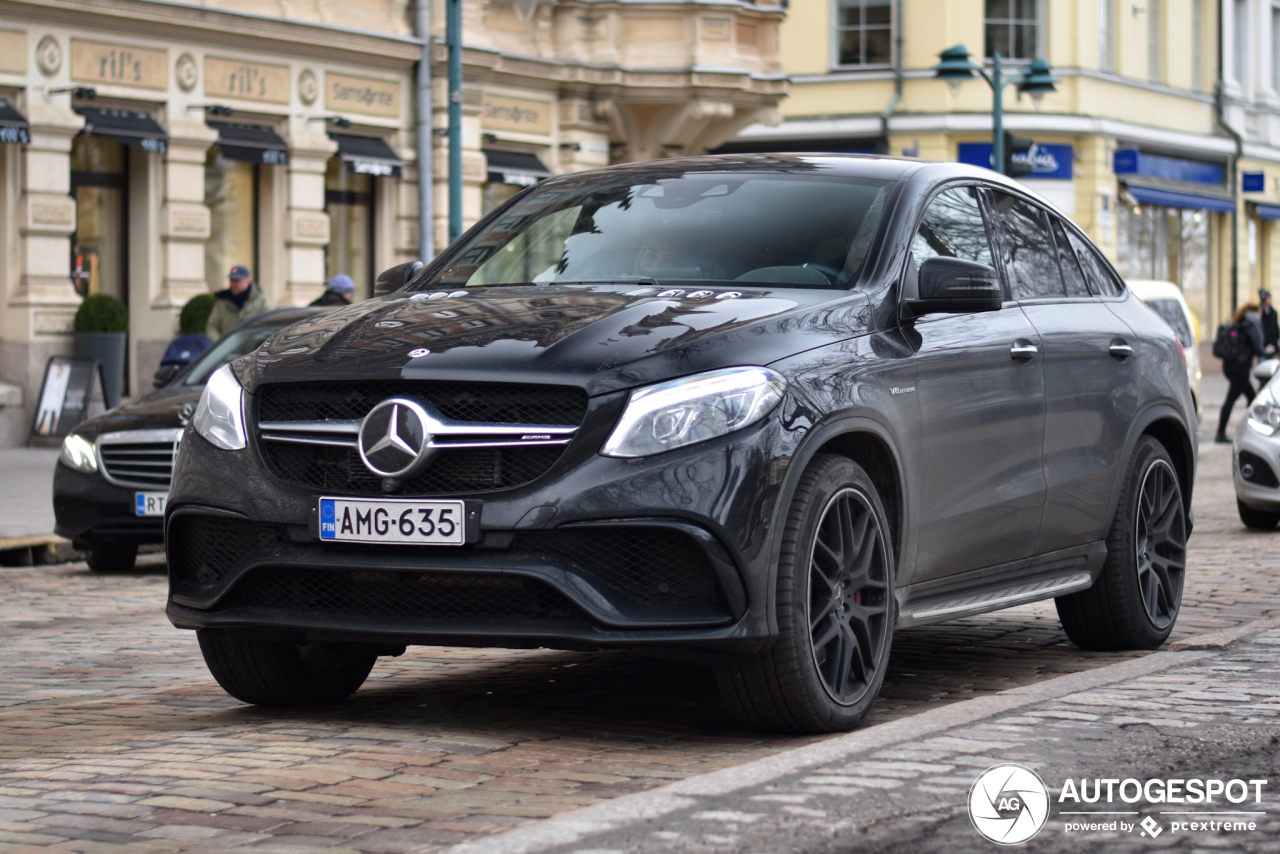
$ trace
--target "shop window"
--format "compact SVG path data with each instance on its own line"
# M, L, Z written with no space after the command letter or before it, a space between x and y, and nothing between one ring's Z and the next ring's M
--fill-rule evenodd
M1040 22L1039 6L1041 0L985 0L985 56L991 58L998 52L1004 59L1031 60L1038 54Z
M100 293L110 294L128 305L127 270L127 175L128 152L122 143L102 138L78 136L72 141L71 162L71 191L77 205L77 223L72 242L74 284L81 295Z
M887 66L892 64L892 8L890 0L836 0L836 11L837 65L843 67Z
M333 157L328 163L325 179L325 203L330 222L330 236L326 254L326 281L339 274L349 275L356 285L355 299L365 299L371 296L374 276L374 262L373 245L375 181L371 175L353 171L341 157Z
M1126 278L1170 281L1180 286L1187 302L1196 315L1205 318L1208 307L1207 292L1209 283L1211 258L1210 215L1201 210L1172 208L1155 205L1122 204L1117 206L1119 272Z
M207 155L205 171L205 203L211 213L211 231L205 254L205 278L211 290L221 290L227 288L227 274L231 267L237 265L248 266L255 277L254 281L261 284L258 249L258 202L259 168L257 164L227 158L215 145Z

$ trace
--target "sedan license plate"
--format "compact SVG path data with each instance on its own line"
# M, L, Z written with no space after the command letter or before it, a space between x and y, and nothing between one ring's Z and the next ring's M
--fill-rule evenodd
M325 541L392 544L461 545L465 544L464 502L460 500L351 499L321 497L319 501L320 538Z
M148 517L163 516L165 511L165 505L167 498L167 492L136 492L135 497L135 515L139 517Z

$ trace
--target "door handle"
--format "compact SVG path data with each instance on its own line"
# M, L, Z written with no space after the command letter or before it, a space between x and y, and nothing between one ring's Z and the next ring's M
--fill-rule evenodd
M1026 361L1035 357L1039 351L1037 346L1024 339L1018 339L1013 345L1010 350L1010 357L1016 361Z
M1109 354L1114 358L1121 361L1133 355L1134 351L1133 347L1121 339L1117 339L1110 344L1109 349Z

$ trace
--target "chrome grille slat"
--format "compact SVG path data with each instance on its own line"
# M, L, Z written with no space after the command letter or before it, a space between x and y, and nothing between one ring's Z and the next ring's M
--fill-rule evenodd
M182 432L182 427L158 430L126 431L104 434L96 442L101 473L106 480L118 486L135 487L152 490L168 490L171 482L174 460Z

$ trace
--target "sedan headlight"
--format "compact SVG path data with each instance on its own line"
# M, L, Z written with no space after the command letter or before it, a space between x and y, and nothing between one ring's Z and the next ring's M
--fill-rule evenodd
M98 471L98 465L95 446L92 442L79 435L72 433L65 438L62 447L60 458L67 465L76 470L87 473L94 473Z
M782 398L786 385L782 376L764 367L739 367L713 371L649 386L633 391L622 418L600 452L608 457L644 457L718 437L747 427L763 419Z
M216 447L228 450L244 449L247 445L243 414L243 388L232 370L231 364L227 364L212 374L205 387L191 423L196 432Z
M1267 436L1275 434L1280 428L1280 405L1275 398L1273 384L1267 384L1255 398L1254 402L1250 405L1248 423L1253 430Z

